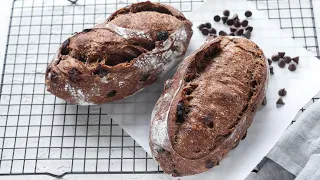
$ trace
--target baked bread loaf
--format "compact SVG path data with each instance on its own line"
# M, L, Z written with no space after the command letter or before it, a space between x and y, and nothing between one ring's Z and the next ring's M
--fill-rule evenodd
M191 175L203 172L217 165L226 154L237 145L246 132L252 121L254 115L261 104L265 96L267 81L269 76L268 63L261 49L255 44L248 39L223 36L210 39L196 52L185 59L182 63L172 79L168 80L165 84L165 90L156 104L152 114L152 120L150 130L150 147L154 158L160 165L164 172L176 176L180 176Z
M119 10L114 13L103 23L97 25L91 29L86 29L81 32L76 33L65 41L60 47L52 61L47 67L45 79L47 90L58 97L63 99L71 103L83 105L98 104L122 99L137 92L153 82L181 61L187 49L192 33L192 23L184 17L182 13L170 6L157 3L152 3L148 1L134 4Z

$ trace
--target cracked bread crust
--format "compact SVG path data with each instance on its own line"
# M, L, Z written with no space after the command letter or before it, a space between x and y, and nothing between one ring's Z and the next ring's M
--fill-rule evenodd
M182 13L172 7L147 1L145 2L137 3L119 10L114 13L104 22L95 26L91 29L86 29L70 37L61 45L52 61L47 67L45 80L48 91L72 104L88 105L93 104L101 104L122 99L135 93L152 83L181 61L188 47L192 34L192 23L184 17Z
M268 67L268 63L261 49L255 44L249 40L242 38L227 37L221 36L216 38L208 39L206 43L196 52L185 59L172 79L166 82L164 92L156 104L152 114L152 119L150 131L150 147L154 158L160 165L164 172L176 176L181 176L197 174L206 171L218 164L221 160L230 150L236 146L244 135L251 124L255 113L262 102L265 95L269 74Z

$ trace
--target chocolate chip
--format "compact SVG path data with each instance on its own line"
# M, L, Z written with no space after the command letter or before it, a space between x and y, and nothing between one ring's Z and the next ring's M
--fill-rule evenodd
M85 29L81 32L85 32L86 33L91 31L93 29Z
M238 14L234 14L231 19L233 19L235 21L239 21L239 17Z
M285 60L281 60L278 62L278 66L281 68L284 68L286 64L284 61Z
M245 12L245 16L247 17L251 17L252 16L252 12L248 10Z
M230 28L231 33L232 32L236 32L238 30L235 28Z
M241 139L242 140L244 140L245 139L247 135L247 130L246 132Z
M235 27L239 28L241 25L242 24L238 21L235 21L234 24Z
M241 23L242 28L243 27L247 27L249 22L247 21L249 20L243 20Z
M251 31L245 31L243 35L242 36L248 39L252 38L251 37Z
M203 35L208 35L210 31L209 29L205 27L205 29L204 27L201 31Z
M299 56L292 58L292 62L293 61L297 64L299 64Z
M141 77L140 81L147 81L150 75L151 74L145 74Z
M243 34L243 29L241 29L237 31L236 34L238 36L244 35Z
M265 105L263 106L267 105L267 100L265 96L262 102L262 105Z
M231 19L228 19L226 23L228 26L232 26L234 23L235 22Z
M207 22L206 24L205 22L205 27L207 27L209 29L213 28L212 27L211 23Z
M272 64L272 60L268 58L268 64L271 65Z
M278 52L278 55L281 57L279 58L283 58L285 56L285 52Z
M287 56L284 56L283 59L285 62L285 63L289 64L291 61L291 57Z
M210 161L212 160L207 160L206 163L205 167L208 169L210 169L214 167L214 162Z
M218 15L216 15L215 17L214 15L214 20L215 22L219 22L221 19L222 18Z
M229 16L230 15L230 11L228 10L224 10L223 13L224 16Z
M272 60L273 61L279 61L280 58L278 54L274 54L274 56L273 54L271 58Z
M208 114L210 115L206 115L201 118L201 121L210 128L213 128L214 125L212 121L212 115Z
M228 34L224 31L219 31L219 35L222 36L226 36Z
M253 27L252 26L248 26L245 30L252 32L253 31Z
M290 64L288 68L290 71L295 71L296 69L296 65L294 64Z
M274 71L272 66L268 69L270 70L270 74L274 74Z
M228 19L228 17L224 17L226 16L222 17L222 21L224 25Z
M210 30L210 34L216 34L217 33L216 29L212 28Z
M108 98L114 97L117 93L117 92L118 91L114 90L110 92L109 92L107 96L108 96Z
M281 97L286 96L287 92L285 88L281 89L278 91L279 96L283 96Z
M61 52L60 50L61 54L62 55L68 55L69 53L69 48L68 48L70 41L68 38L66 41L64 41L61 47Z
M157 33L157 40L160 41L164 41L168 39L169 35L168 31L161 31Z
M200 31L205 27L207 27L203 24L200 24L198 27L198 28Z
M219 160L216 164L217 167L219 164Z
M184 103L185 102L181 101L177 104L177 122L183 123L185 121L184 117L185 111Z
M94 75L98 75L102 78L103 77L109 73L107 70L103 69L101 65L99 65L95 71L93 73Z
M235 34L236 33L232 32L227 35L231 36L235 36Z
M279 98L276 103L276 105L281 106L285 104L282 98L283 97L279 97Z
M78 69L74 68L70 68L72 69L68 72L69 78L71 81L76 82L80 80L81 80L80 74L81 76L82 72L81 73Z

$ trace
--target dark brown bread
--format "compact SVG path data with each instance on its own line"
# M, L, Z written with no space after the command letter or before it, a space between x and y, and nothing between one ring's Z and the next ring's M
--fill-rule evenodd
M150 131L150 145L152 153L155 159L166 173L178 176L192 175L206 171L219 163L220 160L233 148L237 145L246 132L252 121L253 117L264 98L269 74L268 69L268 63L261 49L251 41L244 38L230 37L221 37L209 39L197 52L185 59L172 79L166 82L165 89L162 95L155 106L152 115L152 119Z
M135 93L153 82L181 61L185 53L192 35L191 22L184 17L182 13L172 7L157 3L153 3L147 2L137 3L119 10L114 13L103 23L97 25L91 29L86 29L79 33L75 34L69 38L61 45L52 62L48 65L46 73L46 80L47 90L59 97L71 103L83 105L94 104L99 104L122 99Z

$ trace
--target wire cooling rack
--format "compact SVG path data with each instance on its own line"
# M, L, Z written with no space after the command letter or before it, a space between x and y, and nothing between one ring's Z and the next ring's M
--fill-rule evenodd
M104 20L111 13L117 9L137 1L133 0L78 0L76 4L66 0L14 0L13 5L2 76L0 96L0 175L12 175L45 174L57 177L61 177L67 174L130 173L161 173L159 167L147 153L97 106L77 106L68 104L45 91L44 74L46 66L61 43L65 39L73 33L91 27L95 24ZM301 41L302 45L319 57L319 49L314 19L312 0L299 0L271 1L256 1L257 8L268 12L269 18L278 22L284 30L288 30L297 41ZM170 4L184 12L190 12L197 6L201 4L204 0L158 0L158 2ZM312 102L318 99L314 98Z

